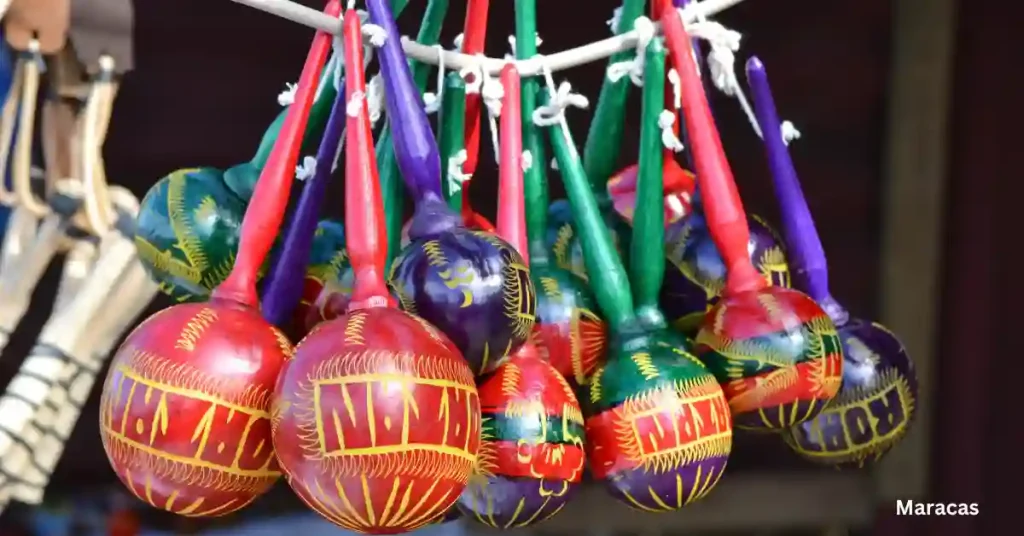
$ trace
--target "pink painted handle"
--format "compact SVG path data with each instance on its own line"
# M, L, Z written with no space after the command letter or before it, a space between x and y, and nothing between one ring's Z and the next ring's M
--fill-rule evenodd
M355 280L349 311L367 307L393 305L386 287L384 276L387 252L387 238L377 166L366 99L366 86L363 65L363 43L359 16L353 8L345 12L344 23L345 93L348 100L347 107L346 142L348 153L346 160L346 183L345 206L346 245Z
M702 196L707 224L728 272L725 291L726 295L764 288L767 284L752 263L748 254L749 227L732 172L727 161L693 57L691 41L675 8L663 0L661 15L662 28L665 34L675 69L680 79L682 105L699 187Z
M256 185L241 225L238 254L230 274L213 292L213 297L232 300L254 308L258 306L256 285L259 270L269 253L283 221L290 194L303 135L313 102L319 78L330 51L333 35L319 31L315 36L298 82L293 103L290 107L275 144ZM330 0L323 13L337 18L341 11L340 0Z
M500 75L500 80L504 90L500 120L499 134L500 154L498 211L497 216L497 234L508 242L528 261L528 252L526 232L524 190L524 177L522 165L522 142L520 88L520 77L514 65L510 64L504 67Z

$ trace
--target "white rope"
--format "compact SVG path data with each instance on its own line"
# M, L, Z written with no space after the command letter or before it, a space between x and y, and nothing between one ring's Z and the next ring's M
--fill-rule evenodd
M489 128L491 137L491 142L494 153L496 163L500 163L500 150L498 124L498 120L502 111L502 100L504 97L504 87L499 81L488 74L486 70L480 69L478 72L481 82L480 94L487 111Z
M453 40L453 45L456 51L460 51L462 50L464 39L464 33L458 33Z
M516 45L516 36L508 36L508 42L511 52L510 54L506 54L505 59L511 61L515 61L517 52ZM543 43L543 41L539 35L539 34L535 32L535 46L540 47Z
M622 6L614 8L611 18L606 21L606 24L609 28L614 35L620 24L623 10Z
M533 156L531 150L524 150L522 154L521 165L524 173L529 171L533 166Z
M442 46L438 44L433 46L437 50L438 68L436 86L436 93L432 92L425 92L423 96L424 106L425 111L429 114L437 113L440 110L443 96L443 89L445 82L445 75L444 50Z
M571 84L565 80L556 88L554 83L552 71L546 68L543 72L549 95L549 102L545 105L536 108L533 113L532 120L538 126L545 127L560 124L563 128L567 128L565 121L565 110L570 107L574 107L584 109L589 107L589 101L585 96L572 92Z
M521 76L525 77L539 75L546 69L556 72L584 64L599 61L612 55L635 47L638 36L636 30L553 54L547 55L543 63L536 57L525 60L517 60L515 64ZM342 35L342 25L340 21L315 9L287 0L231 0L321 31ZM688 24L696 20L698 14L706 16L720 12L742 2L744 0L706 0L692 3L682 10L684 22ZM437 54L433 47L420 44L404 36L401 45L410 59L434 65L438 62ZM446 51L444 60L449 69L456 70L481 62L473 56L452 51ZM502 58L483 58L483 68L490 74L497 74L508 62ZM656 30L661 25L655 24Z
M656 30L654 24L649 18L641 16L634 21L634 30L637 35L634 59L613 63L607 68L606 75L610 81L616 82L628 75L635 86L642 86L645 63L646 48L656 35Z
M346 105L346 116L354 118L358 117L363 108L366 98L366 94L361 91L356 91L350 96Z
M668 71L667 78L672 87L673 99L673 105L674 109L679 110L682 106L682 102L681 81L677 71L673 68Z
M294 101L295 93L298 85L294 83L285 83L285 90L278 94L277 101L282 107L290 106Z
M297 180L304 181L313 177L317 163L317 159L312 156L305 156L300 164L296 168L295 175Z
M676 118L676 113L671 110L663 110L658 117L658 126L661 131L661 140L664 147L675 152L681 152L684 148L682 143L676 135L673 128Z
M453 195L461 192L463 183L470 181L473 175L463 171L463 166L468 159L468 154L466 150L462 149L448 159L447 171L446 176L449 186L449 190Z
M380 74L372 76L366 86L366 97L367 101L369 118L371 122L371 126L374 126L382 117L385 105L385 96L383 84L383 80Z

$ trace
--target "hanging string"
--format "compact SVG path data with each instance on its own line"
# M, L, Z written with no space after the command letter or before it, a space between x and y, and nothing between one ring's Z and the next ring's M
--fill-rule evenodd
M500 117L502 109L502 100L504 96L504 88L498 79L494 78L481 65L478 74L481 80L480 93L484 104L487 110L490 135L496 163L500 163L500 151L498 125L498 118Z
M645 63L645 50L657 33L654 23L648 17L640 16L634 22L634 29L637 33L636 52L633 59L610 64L605 74L609 80L616 82L628 75L635 86L642 86Z
M583 95L572 91L571 84L567 81L562 82L556 89L553 78L552 71L544 64L542 70L549 96L549 103L536 108L531 118L537 126L545 127L560 124L563 130L568 132L564 111L570 107L574 107L584 109L589 107L589 100Z
M505 59L511 61L515 61L516 57L516 38L513 34L508 37L508 43L511 49L511 53L505 55ZM539 34L535 32L535 45L539 47L543 42Z
M305 156L296 168L295 175L297 180L304 181L313 177L314 175L317 163L317 159L312 156Z
M683 151L684 147L681 141L677 136L673 127L676 119L677 114L671 110L662 110L658 117L658 126L661 131L661 140L664 147L674 152L678 152Z
M461 192L463 183L472 180L472 174L463 172L463 166L468 159L468 152L464 149L462 149L448 159L446 177L450 186L449 191L453 192L453 195Z
M524 150L522 154L521 165L524 173L532 169L533 165L533 156L531 150Z
M707 64L712 83L727 96L735 98L743 111L751 127L758 137L763 138L756 116L735 73L735 52L740 49L741 34L707 18L702 12L698 12L696 21L686 26L690 35L705 40L709 45L710 49L707 56ZM784 121L780 127L784 143L788 145L791 141L800 137L800 133L790 121ZM683 10L677 9L681 17Z
M443 90L445 83L445 72L444 49L439 43L433 46L437 52L438 58L438 67L436 84L437 92L426 92L423 94L424 108L427 114L432 114L436 113L440 111L443 95Z

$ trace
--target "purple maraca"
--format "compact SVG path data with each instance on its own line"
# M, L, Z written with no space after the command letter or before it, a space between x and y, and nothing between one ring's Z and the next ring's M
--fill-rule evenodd
M860 467L878 460L902 438L913 420L918 388L914 367L903 346L892 332L876 323L850 318L848 312L829 294L828 269L824 251L790 156L782 137L780 123L763 63L754 56L745 64L782 218L782 230L788 249L789 265L795 287L805 292L821 305L836 325L844 351L843 379L839 393L819 415L784 432L783 438L801 456L818 463L843 467Z
M444 332L458 347L477 375L492 371L525 342L533 329L535 314L535 292L523 259L513 247L493 234L465 229L460 216L450 211L442 197L440 160L437 145L401 45L401 38L386 0L367 0L371 21L382 28L387 37L379 52L388 120L391 128L397 163L415 202L415 210L409 229L410 244L398 255L392 266L391 281L406 307Z

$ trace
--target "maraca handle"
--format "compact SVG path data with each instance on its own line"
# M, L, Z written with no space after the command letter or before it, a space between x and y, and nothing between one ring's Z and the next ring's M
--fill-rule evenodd
M811 213L790 155L781 133L781 125L764 64L756 57L751 57L746 64L747 77L752 93L755 111L761 131L780 209L782 228L786 241L790 270L796 280L797 286L819 303L832 301L828 286L828 272L826 256Z
M500 119L500 142L499 194L497 220L497 234L504 239L518 251L529 264L526 235L525 211L523 191L522 142L520 95L520 78L518 72L513 64L508 64L501 71L500 80L504 90L502 101L502 113Z
M632 291L638 310L643 309L643 314L657 314L659 295L665 272L664 222L665 218L662 175L664 154L658 118L662 110L665 96L666 51L660 39L653 39L645 51L645 64L640 136L640 144L633 226L633 233L629 258Z
M693 57L691 41L676 10L670 6L662 9L661 22L671 53L671 57L680 80L684 116L694 158L698 184L704 198L704 210L709 230L727 269L726 290L729 294L764 288L767 284L751 262L748 251L749 235L748 223L731 170L728 164Z
M522 120L522 142L525 149L531 153L533 164L524 173L523 195L526 208L526 229L529 245L527 249L533 263L546 263L549 255L546 243L547 219L549 196L545 164L546 160L543 140L540 128L532 122L532 117L537 105L537 99L540 86L536 77L530 77L521 81L520 97ZM537 54L536 35L536 0L515 0L516 32L516 58L522 60L532 58Z
M437 146L425 111L401 45L401 36L385 0L366 0L372 22L383 29L387 39L379 50L379 60L384 83L388 120L398 165L409 189L413 194L417 203L431 198L440 202L442 198L440 160Z
M306 180L292 218L285 235L284 241L276 262L265 285L261 310L265 319L273 325L282 326L289 322L301 298L304 278L320 213L323 207L327 189L334 167L346 122L345 107L345 91L338 91L317 154L314 175Z
M484 49L490 0L466 0L466 16L463 29L462 52L469 55L483 54ZM467 152L467 160L463 167L465 173L472 174L476 171L478 161L480 145L480 129L482 105L482 100L480 94L468 94L466 100L465 145ZM468 215L467 211L472 212L471 206L468 202L468 183L463 188L463 214Z
M450 209L454 212L461 212L462 204L462 188L461 177L453 177L449 168L452 164L452 159L457 157L458 153L465 148L465 124L466 86L465 81L459 73L453 72L446 76L443 92L439 121L439 140L442 163L442 171L444 175L444 195Z
M346 160L346 184L345 207L346 245L355 280L350 310L371 306L386 306L390 300L384 278L387 250L387 239L379 180L365 91L365 74L363 70L362 38L359 17L354 9L349 9L344 16L344 38L346 85L345 93L350 97L347 106L346 143L349 151Z
M258 306L256 287L259 269L265 260L280 229L289 197L296 163L299 153L302 133L306 125L314 98L318 75L325 65L333 38L331 34L324 32L317 32L306 59L298 84L293 105L289 109L276 144L260 176L242 222L237 258L230 274L213 292L214 297L231 300L253 308ZM337 17L341 10L340 0L331 0L323 12L330 16Z

